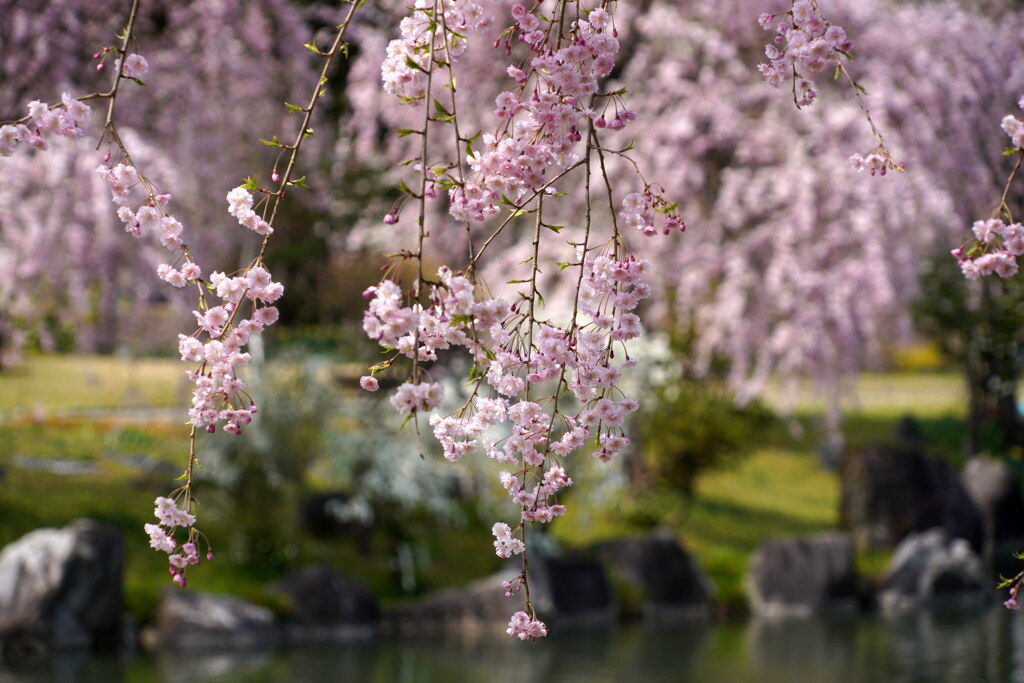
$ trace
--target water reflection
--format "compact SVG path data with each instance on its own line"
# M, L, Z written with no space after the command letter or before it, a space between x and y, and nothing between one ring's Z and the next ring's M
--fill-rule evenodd
M260 652L172 653L97 657L77 654L0 664L0 683L126 683L138 681L160 681L188 683L307 681L358 681L362 683L585 683L689 681L695 683L742 681L746 683L796 683L830 681L862 683L1024 682L1024 616L998 608L969 612L926 612L898 618L856 617L790 621L753 621L735 624L699 623L657 628L639 626L558 634L531 645L505 638L435 636L382 638L372 642Z

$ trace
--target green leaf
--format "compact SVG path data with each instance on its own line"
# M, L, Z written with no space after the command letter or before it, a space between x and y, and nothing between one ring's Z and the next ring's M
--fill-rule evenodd
M289 181L289 185L294 185L308 189L312 190L312 188L307 181L306 176L302 176L302 177Z
M143 87L148 87L146 83L144 82L139 78L136 77L131 79L132 80L137 84Z
M407 194L411 196L415 196L413 192L407 185L404 180L400 180L399 183L398 188L400 192Z
M289 112L295 112L304 111L304 108L298 105L292 104L285 101L285 105Z
M307 49L315 54L319 55L323 54L315 44L312 40L302 45Z
M454 116L448 111L440 101L436 99L433 100L435 111L434 119L441 122L450 122L454 120Z
M250 176L245 178L243 183L241 186L244 190L254 191L259 189L259 185L255 176Z
M419 133L419 131L412 129L405 128L403 129L397 129L397 134L401 137L405 137L414 134Z
M560 225L556 225L544 224L544 227L558 234L565 226Z
M834 80L838 80L841 74L841 69L838 65L835 69L834 74Z
M556 264L559 268L560 271L565 269L575 264L568 262L556 262Z
M283 147L279 140L277 136L275 135L272 140L260 139L260 142L268 146Z

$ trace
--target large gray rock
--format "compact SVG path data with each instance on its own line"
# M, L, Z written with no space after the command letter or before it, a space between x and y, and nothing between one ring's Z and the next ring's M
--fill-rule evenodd
M710 616L713 605L714 585L693 556L687 552L672 533L656 533L645 537L621 539L602 543L593 549L605 565L615 582L626 586L630 594L639 595L639 605L632 605L630 600L621 601L626 609L636 609L644 619L661 621L682 618Z
M934 605L968 605L981 604L995 599L994 583L985 576L980 559L964 538L950 539L944 529L936 528L920 533L909 535L897 547L884 578L878 596L879 605L885 613L899 613Z
M210 594L175 588L166 588L162 595L155 623L143 633L143 642L150 649L212 650L217 649L261 648L277 644L283 640L283 633L276 624L271 609L234 597Z
M774 539L763 543L755 553L746 577L746 587L752 611L760 617L804 617L822 614L856 611L858 600L852 540L848 534L832 532L808 538Z
M981 514L963 486L957 473L944 461L927 455L916 446L872 446L851 454L845 460L840 470L842 520L851 532L858 547L892 547L909 534L937 527L944 528L951 538L966 538L974 548L981 548L982 528Z
M270 594L280 596L287 602L287 617L285 626L289 639L300 642L349 640L368 637L373 635L379 615L379 608L376 599L364 585L335 571L327 565L312 565L271 584L267 589Z
M117 643L120 635L123 607L122 579L123 545L117 530L90 520L79 520L62 529L41 529L30 533L6 547L0 555L0 643L5 651L44 651L109 646Z
M616 612L612 589L602 567L597 561L584 556L563 556L547 555L534 551L529 556L531 602L538 615L549 626L572 627L610 624L615 620ZM518 563L510 564L506 569L460 588L441 591L418 601L394 607L384 613L383 626L388 631L409 632L433 630L491 631L505 629L511 614L523 608L523 594L519 592L507 598L501 582L514 579L521 572Z

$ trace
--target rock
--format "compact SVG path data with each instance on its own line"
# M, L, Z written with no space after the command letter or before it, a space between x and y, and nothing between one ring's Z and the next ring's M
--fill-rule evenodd
M805 617L820 614L856 611L858 600L852 540L848 534L832 532L808 538L774 539L762 544L755 553L746 577L746 588L753 612L759 616L772 617Z
M840 469L841 489L841 511L844 525L849 528L858 547L892 547L909 534L937 527L943 527L951 538L966 538L974 548L980 548L982 540L981 514L963 486L954 470L944 461L927 455L916 446L875 446L865 448L848 456Z
M610 624L614 621L616 611L611 587L600 564L595 560L582 556L560 556L543 554L535 550L530 553L530 597L539 617L550 627L556 625L569 628ZM383 627L387 631L410 632L441 630L458 630L470 632L497 630L504 631L512 613L522 609L523 597L521 592L507 598L501 582L514 579L520 572L519 562L513 562L505 569L461 588L444 590L418 601L397 606L385 612Z
M379 614L379 609L375 598L362 584L339 573L325 565L312 565L271 584L267 590L272 595L280 595L287 601L288 615L285 627L290 640L298 642L323 641L340 641L370 637L374 633Z
M458 588L441 590L416 601L396 605L383 612L381 628L387 632L414 633L426 631L451 630L470 632L504 629L517 603L506 597L501 582L514 579L519 569L510 565L507 569Z
M6 652L32 651L39 652L117 645L120 637L123 607L122 578L123 546L119 533L112 528L90 520L79 520L62 529L41 529L30 533L6 547L0 555L0 642Z
M1005 462L989 458L975 457L967 462L961 475L964 487L981 513L987 537L994 543L1014 538L1024 537L1024 498L1017 476Z
M900 613L926 606L940 604L969 605L982 604L995 598L994 584L985 577L980 560L965 539L959 538L950 539L944 529L937 528L909 535L897 547L884 578L878 596L880 608L886 613Z
M143 643L150 649L210 650L217 649L261 648L281 643L284 634L276 625L271 610L235 597L216 595L175 588L167 588L163 593L154 625L143 632Z
M639 595L639 605L630 605L630 600L620 595L620 601L627 609L636 609L644 619L660 621L681 618L710 616L712 610L714 586L694 557L685 550L671 533L656 533L646 537L615 540L597 545L594 551L612 575L613 582L625 586L629 594Z

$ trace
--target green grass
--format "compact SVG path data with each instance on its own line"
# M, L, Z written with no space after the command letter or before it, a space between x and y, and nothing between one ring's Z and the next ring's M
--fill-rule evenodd
M109 357L69 356L32 356L17 368L0 372L0 415L16 411L18 412L132 408L161 408L187 405L187 382L182 363L171 359L151 359L127 360Z
M895 418L905 413L912 413L918 418L950 414L962 414L966 403L966 391L963 378L959 374L944 372L928 373L894 372L890 373L864 373L851 382L842 395L842 408L849 414L872 415ZM773 384L766 389L765 401L779 409L788 409L800 414L822 414L826 407L826 398L810 384L798 385L799 392L791 391L788 386Z

